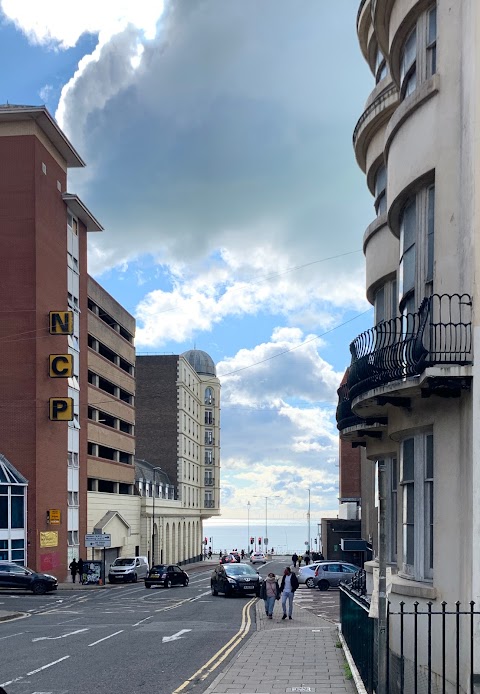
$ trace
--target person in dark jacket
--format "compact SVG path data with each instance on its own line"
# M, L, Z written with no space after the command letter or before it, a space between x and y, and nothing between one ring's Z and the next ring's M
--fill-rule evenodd
M260 587L260 596L264 601L266 614L269 619L272 619L275 601L280 599L280 589L274 573L269 573L267 577Z
M289 619L292 620L293 606L293 600L295 591L299 588L299 583L296 574L291 571L290 567L286 567L282 579L280 586L280 590L282 594L282 603L283 613L282 620L287 619L287 610L286 608L287 600L289 605L288 614Z
M80 583L83 583L84 577L84 563L82 558L79 558L77 564L79 579Z
M295 552L292 556L292 561L293 567L297 567L296 566L298 560L298 556Z
M76 576L78 572L78 564L76 560L77 559L73 559L69 566L70 571L72 578L72 582L75 583L76 581Z

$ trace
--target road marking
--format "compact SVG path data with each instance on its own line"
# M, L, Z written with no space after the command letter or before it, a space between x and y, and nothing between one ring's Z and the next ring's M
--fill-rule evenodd
M205 680L228 656L232 651L245 637L250 629L251 624L250 607L256 602L256 598L253 598L243 606L242 615L242 620L241 625L237 633L198 670L189 678L182 683L172 694L178 694L183 691L196 679Z
M85 632L89 630L88 628L83 628L63 635L52 637L37 637L33 639L32 638L32 643L35 642L46 640L55 640L65 638L69 636L74 635Z
M21 635L25 632L20 632L18 633L9 635L1 637L0 636L0 640L11 638L18 635Z
M93 646L97 644L113 637L123 632L124 631L123 629L121 630L116 632L108 636L94 642L90 644L88 644L89 647Z
M153 616L149 616L132 625L134 627L138 626L139 625L148 620L153 618Z
M27 673L27 676L30 676L42 671L71 657L69 656L71 655L67 655L57 660L43 666L33 671Z
M171 636L163 637L162 639L162 643L169 642L177 640L181 638L183 638L182 634L192 631L191 629L184 629L180 631Z

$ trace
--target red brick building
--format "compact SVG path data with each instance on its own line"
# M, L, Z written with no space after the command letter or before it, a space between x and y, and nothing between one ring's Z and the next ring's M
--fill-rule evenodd
M0 558L23 561L33 568L53 572L61 581L66 577L71 558L80 554L86 519L87 459L87 233L103 229L78 197L67 192L68 168L85 166L83 161L45 108L6 105L0 107L0 451L29 484L24 506L24 528L20 528L18 517L14 520L0 495L0 509L7 510L7 524L0 522ZM23 541L24 557L19 556Z

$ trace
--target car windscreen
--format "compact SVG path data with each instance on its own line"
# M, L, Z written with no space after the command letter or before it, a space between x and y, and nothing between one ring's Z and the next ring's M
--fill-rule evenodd
M166 566L164 565L155 565L151 568L150 572L157 573L162 573L166 571Z
M257 576L257 573L249 566L245 564L238 564L234 565L229 565L225 567L225 570L228 575L237 576Z
M135 560L132 558L118 558L116 559L115 559L112 565L113 566L126 566L131 565L135 563Z

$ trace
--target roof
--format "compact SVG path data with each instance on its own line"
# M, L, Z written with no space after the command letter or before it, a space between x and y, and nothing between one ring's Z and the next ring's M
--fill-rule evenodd
M216 368L212 358L205 351L193 349L185 352L180 355L185 358L198 374L210 375L216 377Z
M94 529L103 533L105 528L113 518L118 517L127 529L130 529L130 525L128 523L121 515L118 511L109 511L95 524Z
M155 475L155 480L156 484L171 484L168 474L158 466L154 466L146 460L135 458L134 465L135 463L135 477L136 481L143 480L153 482Z
M26 121L33 120L45 134L65 160L68 167L84 167L85 163L58 125L45 106L36 106L5 104L0 104L0 123L5 122Z
M76 194L66 192L62 194L62 198L72 212L85 226L88 232L92 232L103 231L103 227L96 219Z
M28 481L7 459L3 454L0 454L0 484L26 485L28 485Z

